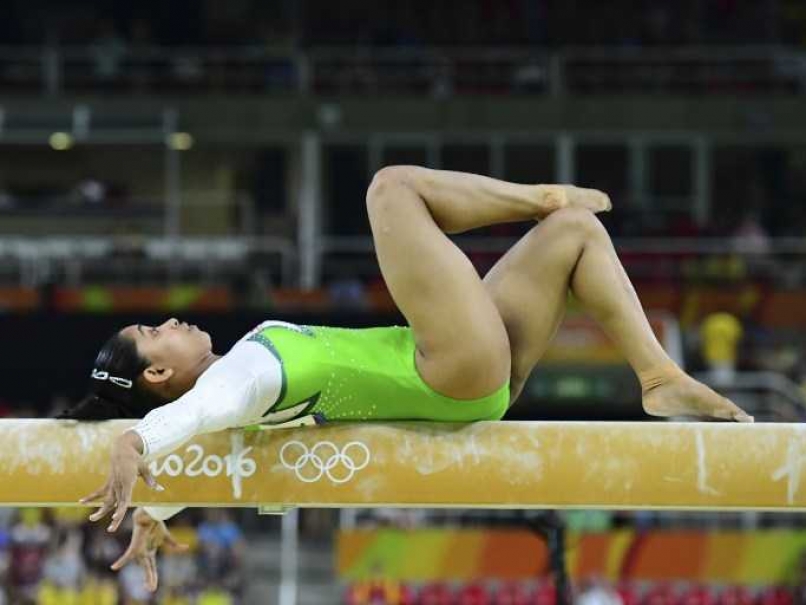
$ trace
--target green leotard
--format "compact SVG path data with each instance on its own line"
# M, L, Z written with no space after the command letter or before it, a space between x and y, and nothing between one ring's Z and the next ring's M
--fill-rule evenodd
M473 400L458 400L439 394L426 384L415 367L415 343L411 329L404 327L385 327L362 329L298 326L278 322L258 330L246 338L261 344L271 351L281 363L284 382L278 400L264 416L269 416L296 406L303 408L300 414L318 414L326 421L404 420L425 420L451 422L463 422L500 419L507 409L509 401L509 386L508 382L491 395Z

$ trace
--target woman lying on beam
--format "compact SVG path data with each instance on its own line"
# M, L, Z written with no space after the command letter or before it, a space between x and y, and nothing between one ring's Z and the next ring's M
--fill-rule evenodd
M410 326L348 330L268 322L255 328L223 356L213 354L210 334L173 318L159 326L131 325L114 335L100 351L92 375L92 395L64 416L78 419L143 418L115 442L108 483L81 501L104 503L90 518L95 521L113 512L109 531L115 531L123 521L138 474L154 489L158 486L147 470L146 460L165 455L198 434L259 423L280 423L311 415L323 421L416 420L462 422L500 419L518 396L528 376L549 345L563 317L569 290L617 344L635 371L642 386L644 410L654 416L692 415L745 422L754 420L728 400L686 375L670 358L656 339L607 232L593 213L611 209L610 199L600 191L569 186L512 184L477 175L402 166L385 168L376 174L367 192L367 205L378 261L388 289ZM529 220L540 221L481 279L466 256L446 235L494 224ZM155 548L167 536L160 509L138 510L132 544L115 568L134 557L147 567L149 586L156 588Z

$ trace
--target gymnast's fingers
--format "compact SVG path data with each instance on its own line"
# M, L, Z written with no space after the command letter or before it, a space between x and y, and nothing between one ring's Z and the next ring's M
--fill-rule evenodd
M109 568L115 571L118 571L132 560L137 554L140 549L141 545L136 543L134 536L132 541L127 549Z
M142 460L138 468L138 472L150 489L157 491L164 491L164 487L158 483L154 477L149 469L148 465Z
M83 504L87 504L91 502L96 501L106 495L109 487L108 482L104 486L96 490L90 494L80 499L79 503Z
M146 587L151 592L156 592L158 585L158 575L156 565L156 558L152 555L144 556L142 563L146 573Z
M112 517L112 521L107 528L109 532L113 532L117 530L122 522L125 518L127 510L130 504L133 490L133 485L124 486L119 484L116 488L116 499L117 504Z
M109 512L113 510L115 501L111 494L106 497L102 506L94 513L89 516L89 520L93 522L97 521L102 518L106 516Z
M178 553L185 552L189 549L189 545L184 543L179 543L173 536L167 528L164 530L163 541L164 546L166 549L166 551L173 553Z
M107 529L110 532L115 532L119 527L125 518L129 504L129 500L126 498L122 498L117 501L116 507L111 522Z

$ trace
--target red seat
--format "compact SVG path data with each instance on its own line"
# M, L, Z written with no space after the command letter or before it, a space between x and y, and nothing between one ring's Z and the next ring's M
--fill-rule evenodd
M417 602L416 591L414 588L405 584L401 584L401 596L400 605L416 605Z
M531 605L556 605L557 600L556 589L553 583L549 582L540 585L535 591L532 596Z
M641 602L644 605L677 605L678 603L676 596L672 588L666 584L657 584L650 589L644 596Z
M754 600L751 592L746 587L740 586L729 586L722 590L722 591L717 598L717 605L753 605Z
M457 600L458 605L491 605L492 599L489 590L482 584L475 583L464 586L460 591Z
M629 582L621 582L617 588L617 592L623 603L623 605L639 605L640 601L640 595L636 586Z
M501 587L496 593L493 599L493 605L529 605L529 592L522 583L512 582Z
M759 605L794 605L794 597L791 591L782 586L775 586L765 589L760 593L756 602Z
M349 605L414 605L416 601L415 593L409 586L393 581L359 582L348 587L345 593L344 604Z
M701 585L691 587L683 593L678 601L682 605L716 605L716 599L712 590L706 586Z
M368 602L369 592L365 584L352 584L347 587L344 596L344 601L345 605L363 605Z
M445 584L439 583L427 585L421 590L417 603L420 605L455 605L455 600L452 591Z

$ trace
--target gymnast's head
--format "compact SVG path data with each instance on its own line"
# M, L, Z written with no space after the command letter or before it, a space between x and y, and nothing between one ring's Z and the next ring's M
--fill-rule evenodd
M82 420L102 420L114 418L141 418L151 410L179 397L192 388L198 378L214 359L210 335L197 327L172 318L160 325L134 324L116 332L103 346L97 356L91 374L89 395L77 405L63 413L60 417Z

